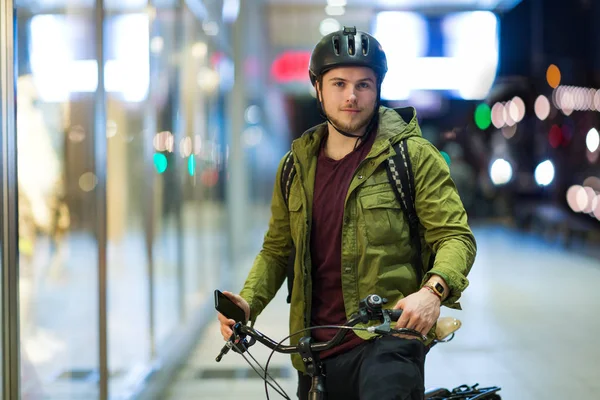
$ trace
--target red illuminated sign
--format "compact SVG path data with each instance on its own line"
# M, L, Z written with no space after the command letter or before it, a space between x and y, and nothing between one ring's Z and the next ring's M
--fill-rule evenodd
M303 82L309 82L308 71L311 53L308 51L286 51L277 57L272 64L271 69L271 75L276 82L280 83Z

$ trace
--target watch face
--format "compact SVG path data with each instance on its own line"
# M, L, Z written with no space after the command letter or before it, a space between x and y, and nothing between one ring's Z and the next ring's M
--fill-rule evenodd
M444 292L444 287L438 282L435 283L435 289L440 292L439 293L443 294Z

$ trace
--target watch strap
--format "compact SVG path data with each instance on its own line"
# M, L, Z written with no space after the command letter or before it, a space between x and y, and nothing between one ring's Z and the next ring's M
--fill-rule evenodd
M431 292L440 298L440 300L443 300L445 291L443 286L438 282L428 282L423 286L427 288L431 291Z

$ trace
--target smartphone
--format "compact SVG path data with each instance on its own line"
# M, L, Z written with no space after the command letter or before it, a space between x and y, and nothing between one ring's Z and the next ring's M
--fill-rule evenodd
M226 317L245 324L247 322L246 320L245 313L243 309L237 305L219 290L214 290L215 304L215 309Z

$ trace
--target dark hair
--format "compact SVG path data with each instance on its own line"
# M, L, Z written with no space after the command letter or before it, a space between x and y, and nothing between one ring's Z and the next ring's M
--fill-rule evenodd
M376 74L380 85L387 71L387 61L386 56L380 44L374 37L367 33L362 31L357 31L355 27L344 27L344 29L329 34L323 37L315 47L311 56L309 68L309 75L313 86L318 78L331 69L343 66L362 66L371 68Z

